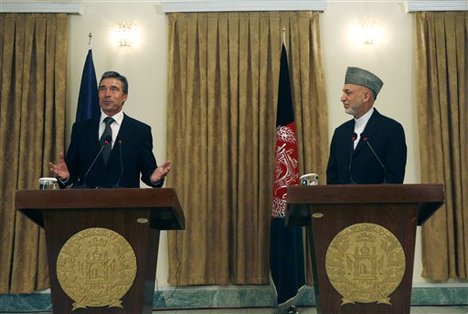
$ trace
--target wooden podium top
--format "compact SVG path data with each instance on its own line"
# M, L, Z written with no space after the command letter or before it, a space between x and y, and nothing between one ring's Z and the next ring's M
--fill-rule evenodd
M417 205L419 209L418 225L423 224L444 202L444 192L442 184L378 184L376 185L329 185L307 186L289 186L287 192L287 205L288 207L286 220L288 224L305 225L310 224L310 212L311 206L316 207L335 204L352 205L354 209L356 204L407 204L412 203Z
M185 220L182 209L174 189L165 188L157 189L152 189L126 188L124 189L73 189L51 190L21 190L16 192L15 207L41 227L44 227L43 214L43 210L57 210L78 209L82 210L99 209L129 209L127 210L147 208L152 209L151 218L152 225L161 230L173 230L185 228Z

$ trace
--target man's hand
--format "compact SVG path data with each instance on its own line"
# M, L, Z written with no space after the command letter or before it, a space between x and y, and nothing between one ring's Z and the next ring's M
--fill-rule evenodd
M62 181L66 181L69 179L70 175L67 165L65 161L63 152L61 152L59 156L59 159L57 163L55 163L49 162L50 171L52 176L54 176L58 178Z
M170 170L172 165L172 162L170 161L166 161L161 165L156 168L150 177L150 179L152 183L156 183L164 178Z

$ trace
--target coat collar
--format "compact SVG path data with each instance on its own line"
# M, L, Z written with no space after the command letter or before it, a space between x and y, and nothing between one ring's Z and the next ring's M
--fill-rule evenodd
M377 126L380 119L382 115L374 108L374 111L367 124L366 125L362 134L364 134L369 138L373 138L373 136L377 130ZM357 153L365 144L361 135L359 142L354 151L354 153ZM354 122L352 126L354 130Z

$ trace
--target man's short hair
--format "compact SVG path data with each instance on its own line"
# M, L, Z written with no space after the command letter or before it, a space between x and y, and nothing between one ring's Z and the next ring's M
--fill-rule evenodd
M118 80L122 83L122 90L124 94L128 94L128 82L126 77L115 71L106 71L102 76L100 80L99 85L101 84L102 80L109 78L114 78Z

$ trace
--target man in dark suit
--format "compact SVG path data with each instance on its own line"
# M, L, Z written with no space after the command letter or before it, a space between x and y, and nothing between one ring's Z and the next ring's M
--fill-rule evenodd
M70 186L88 188L114 188L118 187L131 188L139 187L141 173L141 180L150 187L162 187L164 179L171 167L171 162L167 161L162 165L158 167L152 151L152 142L151 127L130 117L123 113L122 108L128 96L128 83L125 77L116 72L110 71L104 73L99 84L99 102L101 110L101 116L80 122L76 122L73 126L70 145L65 158L62 152L57 163L50 163L50 172L59 179L61 187Z
M327 184L367 184L390 183L403 183L407 156L407 150L404 131L402 125L396 121L381 114L373 107L376 98L383 84L381 80L371 72L355 67L348 67L341 99L346 113L353 115L353 119L342 124L335 130L330 147L330 154L327 169Z

